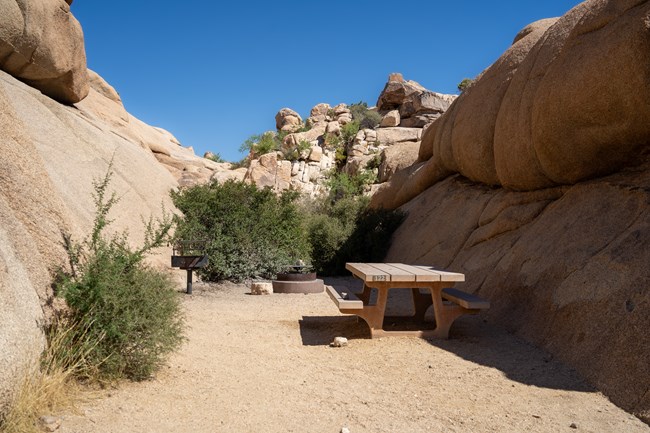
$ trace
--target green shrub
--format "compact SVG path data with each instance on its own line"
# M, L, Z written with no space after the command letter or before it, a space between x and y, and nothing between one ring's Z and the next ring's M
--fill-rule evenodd
M111 209L118 201L115 193L107 197L107 190L112 173L110 168L105 177L94 183L96 214L92 231L88 238L79 244L65 237L72 273L65 275L61 274L56 284L56 294L63 296L70 308L66 322L71 325L67 337L70 349L84 355L85 366L82 370L92 380L113 380L125 377L134 380L146 379L164 364L167 355L178 347L182 341L183 320L178 295L169 276L144 264L145 255L153 249L164 244L172 225L171 220L166 214L160 221L151 219L145 223L146 232L143 247L133 250L129 245L126 233L106 237L104 231L110 223L108 216Z
M381 115L373 110L369 110L366 102L360 102L355 104L351 104L349 107L354 121L358 122L360 129L372 129L379 125L382 119Z
M276 133L272 131L268 131L261 134L251 136L240 146L239 151L242 152L248 152L253 153L256 157L280 149L282 145L282 142Z
M341 137L345 145L351 144L359 130L360 126L358 121L353 121L346 124L341 127Z
M473 79L468 78L464 78L458 85L457 87L458 89L461 93L474 84L475 80Z
M312 250L312 264L315 271L324 276L333 275L345 275L345 262L378 262L383 260L390 243L390 238L395 229L400 226L404 215L397 211L374 210L368 208L369 201L367 197L356 195L351 195L332 202L328 200L320 205L310 204L308 212L311 214L308 226L309 240Z
M370 185L374 183L376 179L376 174L371 170L364 170L356 175L351 175L341 172L336 172L332 173L326 183L326 184L330 191L329 196L332 201L336 201L341 199L359 195L362 195Z
M206 156L205 157L205 158L217 163L222 163L226 162L221 156L219 153L211 153Z
M297 192L287 191L278 196L270 189L260 189L253 184L231 181L222 184L214 183L196 186L171 193L174 204L185 214L177 220L176 238L181 239L208 239L209 264L198 272L203 279L211 281L229 280L236 281L260 277L271 278L281 269L299 259L309 262L309 247L306 237L303 214L299 212L296 202L298 196Z

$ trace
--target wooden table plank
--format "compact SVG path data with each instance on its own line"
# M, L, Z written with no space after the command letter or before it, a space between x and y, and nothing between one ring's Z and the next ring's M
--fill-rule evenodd
M390 274L382 271L374 267L367 263L346 263L346 269L364 281L390 281Z
M441 277L440 281L447 282L462 282L466 280L464 274L438 270L430 266L415 265L414 267L424 270L432 271L438 273Z
M389 274L390 274L390 282L416 282L416 275L414 272L408 271L390 264L380 263L373 263L369 265Z
M409 265L400 263L387 263L394 267L399 268L412 273L415 274L417 282L433 282L441 280L441 275L439 272L427 269L418 268L414 266Z

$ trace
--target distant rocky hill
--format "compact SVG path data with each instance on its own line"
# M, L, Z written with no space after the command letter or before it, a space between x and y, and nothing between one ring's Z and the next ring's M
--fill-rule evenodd
M369 109L377 114L377 124L372 127L361 125L351 138L346 141L344 128L355 120L350 106L342 103L334 106L322 102L313 107L308 118L304 121L298 113L289 108L283 108L276 115L276 131L270 132L282 134L282 148L263 155L250 154L248 169L238 169L230 172L222 171L213 175L218 181L233 178L252 182L262 187L270 187L280 191L292 189L311 195L319 194L326 190L326 181L335 169L354 176L365 170L376 170L378 184L386 182L395 171L409 166L417 160L423 131L445 112L457 96L437 93L427 90L415 81L405 81L400 73L390 74L389 80L379 97L376 106ZM289 152L298 148L305 144L298 152Z

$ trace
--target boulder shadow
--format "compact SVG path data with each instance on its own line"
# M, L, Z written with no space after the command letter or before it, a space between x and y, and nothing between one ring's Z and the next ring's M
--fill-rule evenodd
M499 370L509 379L523 384L550 389L585 392L596 392L598 390L588 383L572 368L558 360L550 353L488 322L479 315L477 316L463 316L455 321L450 330L449 339L431 339L427 340L431 345L454 354L461 358L474 363Z

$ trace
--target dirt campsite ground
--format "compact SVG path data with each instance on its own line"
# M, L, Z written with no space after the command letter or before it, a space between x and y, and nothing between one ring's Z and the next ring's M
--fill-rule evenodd
M193 295L183 297L188 327L187 342L155 379L140 383L124 383L116 388L87 393L76 414L62 414L60 433L109 433L319 432L340 432L346 427L351 433L372 432L650 432L650 427L609 402L607 398L583 382L574 372L544 352L485 322L480 316L465 316L453 325L450 340L438 341L398 337L371 340L364 322L340 314L326 293L305 295L287 294L252 296L245 285L195 283ZM335 336L349 337L348 347L334 348L328 346Z

